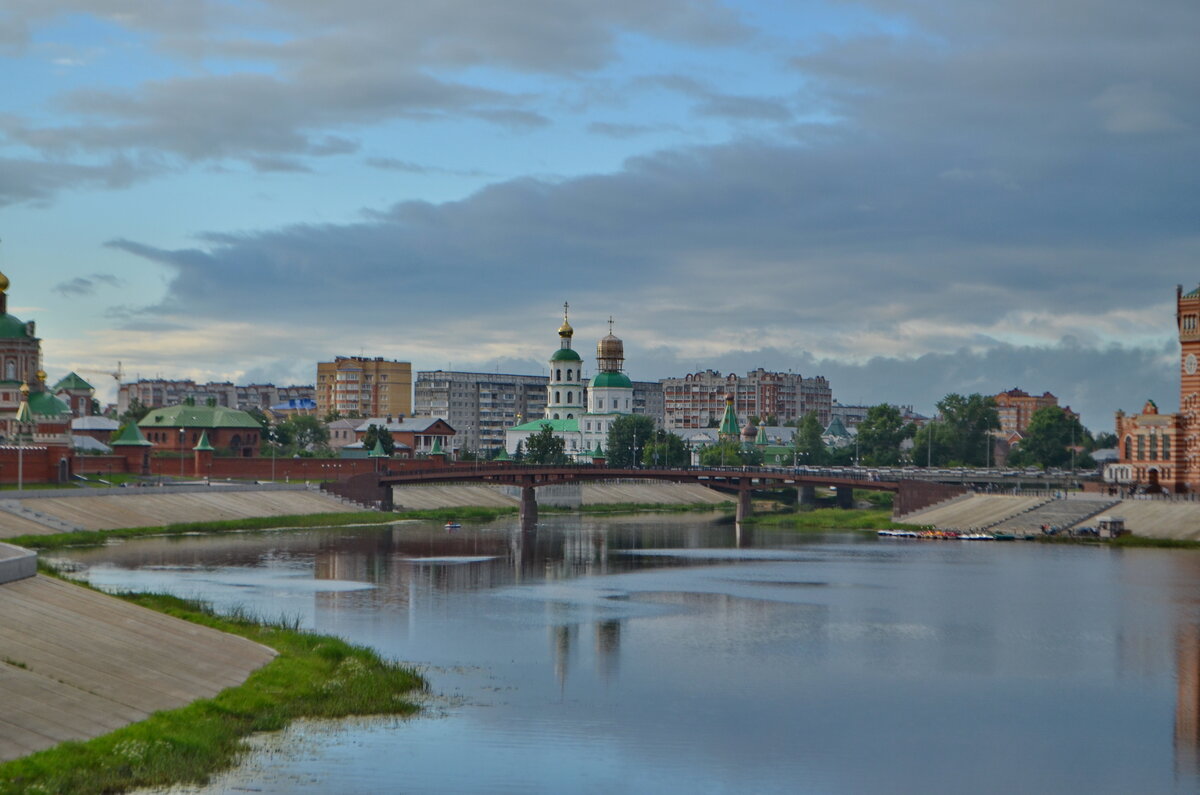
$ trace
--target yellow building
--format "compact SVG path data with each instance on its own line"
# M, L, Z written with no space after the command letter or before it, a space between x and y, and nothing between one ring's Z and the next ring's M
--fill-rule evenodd
M333 362L318 362L317 367L316 396L318 416L323 417L334 411L343 416L378 417L406 417L412 414L412 363L388 360L381 357L337 356Z

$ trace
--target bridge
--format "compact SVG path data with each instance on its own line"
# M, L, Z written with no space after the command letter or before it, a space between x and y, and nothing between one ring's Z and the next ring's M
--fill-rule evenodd
M620 469L597 466L548 466L486 463L464 464L361 474L342 482L348 489L332 485L328 488L349 498L379 503L385 510L392 507L392 487L398 485L468 483L503 484L521 488L520 519L522 528L532 528L537 522L536 488L545 485L618 480L653 480L680 483L693 483L736 492L736 519L740 521L751 514L751 494L754 489L793 487L811 499L813 488L819 486L836 489L840 507L852 507L852 489L901 492L901 480L882 480L877 473L861 469L773 468L736 467L732 468L646 468Z

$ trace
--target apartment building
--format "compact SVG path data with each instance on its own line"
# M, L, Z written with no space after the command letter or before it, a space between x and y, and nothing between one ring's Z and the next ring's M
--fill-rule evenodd
M645 414L654 420L656 428L665 428L665 404L663 388L662 384L656 381L633 381L632 406L632 414Z
M436 370L438 371L418 371L414 388L413 408L416 415L443 417L458 432L453 441L458 450L490 452L504 447L505 430L521 421L544 416L547 397L547 376L540 376Z
M709 370L660 381L663 391L665 427L670 430L707 427L724 415L726 394L734 395L734 409L738 416L774 417L776 422L782 424L815 411L823 426L831 420L832 392L827 380L821 376L805 378L799 374L767 371L760 368L741 376Z
M1016 387L994 396L1000 423L1000 432L1012 442L1018 440L1026 431L1033 414L1039 409L1050 406L1058 407L1058 398L1047 391L1040 395L1032 395ZM1079 416L1068 407L1063 410L1072 416Z
M217 406L245 411L254 408L265 410L272 405L289 400L314 399L315 389L310 385L296 385L280 387L270 384L237 385L231 382L218 382L198 383L191 380L141 379L135 382L121 384L118 390L117 413L125 413L134 399L147 407L168 407L182 404L190 399L197 405L208 405L212 400Z
M337 356L333 361L317 363L316 403L318 416L324 417L334 411L343 416L408 416L412 414L412 376L411 363L385 359L381 357Z

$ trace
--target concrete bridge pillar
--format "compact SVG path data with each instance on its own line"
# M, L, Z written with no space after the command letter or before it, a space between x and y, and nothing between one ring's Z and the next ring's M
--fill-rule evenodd
M854 507L853 496L853 488L849 486L838 486L836 489L837 494L838 508L849 509Z
M536 528L538 513L535 488L531 485L522 485L521 492L519 515L520 526L523 531L528 530L532 530Z
M752 512L752 492L750 488L739 488L735 519L736 522L741 522L751 516Z
M812 506L816 504L816 500L815 487L810 485L797 486L797 502L799 506Z

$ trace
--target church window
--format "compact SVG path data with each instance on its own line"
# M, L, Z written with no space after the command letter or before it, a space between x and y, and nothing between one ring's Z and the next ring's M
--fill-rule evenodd
M614 410L618 408L619 400L615 398L613 399L612 400L612 407Z
M562 373L561 369L556 369L555 374L555 380L557 381L561 381L562 379Z
M628 409L629 409L629 404L630 402L628 398L626 398L625 401L625 408Z
M554 402L557 403L561 402L561 394L559 391L555 391L554 396Z
M16 378L15 362L11 359L6 362L5 369L5 376L6 380L15 380Z
M557 413L556 412L553 416L553 419L557 420L560 419L560 415Z
M572 391L568 391L567 396L567 402L572 404L573 400L573 393Z
M1171 460L1170 447L1170 436L1163 435L1162 440L1162 460Z
M585 430L590 431L592 430L591 421L587 421L585 424L586 426Z
M573 379L573 370L568 368L567 373L567 380L570 381Z
M1140 461L1145 459L1145 437L1139 434L1137 441L1137 459Z

